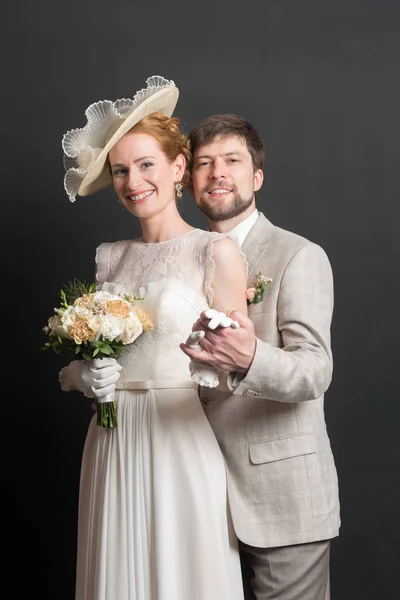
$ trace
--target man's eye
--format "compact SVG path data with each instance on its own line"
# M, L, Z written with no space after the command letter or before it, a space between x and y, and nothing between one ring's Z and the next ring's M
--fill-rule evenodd
M238 159L234 158L233 158L229 160L229 162L234 163L238 162Z

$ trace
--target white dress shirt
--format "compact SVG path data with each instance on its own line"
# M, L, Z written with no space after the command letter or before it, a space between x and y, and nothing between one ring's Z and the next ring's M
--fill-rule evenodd
M251 215L230 230L227 235L231 238L235 240L240 247L242 246L246 237L258 218L259 214L258 210L255 209Z

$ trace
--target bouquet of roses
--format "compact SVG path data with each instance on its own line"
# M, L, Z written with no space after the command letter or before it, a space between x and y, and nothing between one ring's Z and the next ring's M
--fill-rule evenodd
M95 291L95 283L90 284L74 279L62 288L60 292L61 299L60 306L54 309L54 315L48 319L48 324L42 329L48 336L48 341L42 348L43 350L52 349L56 354L66 350L71 352L78 358L88 360L107 357L118 358L126 346L132 343L145 331L149 331L154 327L147 315L141 310L137 304L142 298L131 294L121 293L117 295L104 291ZM97 415L97 424L106 428L113 428L117 423L116 405L114 397L105 396L99 404Z

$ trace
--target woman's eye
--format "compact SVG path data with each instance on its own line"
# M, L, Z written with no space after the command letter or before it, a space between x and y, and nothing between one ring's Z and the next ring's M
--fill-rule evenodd
M117 176L116 177L126 174L127 170L122 168L118 168L114 170L113 171L113 176Z
M144 168L149 168L153 166L153 163L149 162L145 162L147 163L143 163L142 166Z

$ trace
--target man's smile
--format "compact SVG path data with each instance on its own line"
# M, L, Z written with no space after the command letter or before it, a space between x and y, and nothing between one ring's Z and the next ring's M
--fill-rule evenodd
M231 193L231 189L224 187L218 187L207 190L207 193L211 195L223 195Z

